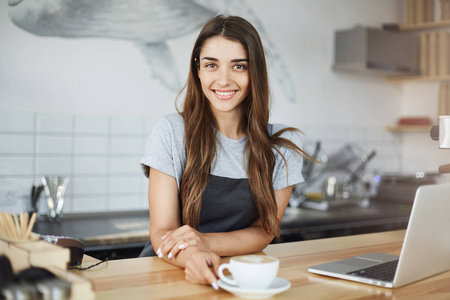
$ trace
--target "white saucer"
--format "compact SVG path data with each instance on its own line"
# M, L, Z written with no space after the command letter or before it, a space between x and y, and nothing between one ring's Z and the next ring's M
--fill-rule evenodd
M279 277L276 277L273 283L266 289L244 289L227 283L222 280L218 279L218 285L225 290L229 292L234 294L239 297L253 299L260 299L267 298L285 291L291 287L291 283L287 280Z

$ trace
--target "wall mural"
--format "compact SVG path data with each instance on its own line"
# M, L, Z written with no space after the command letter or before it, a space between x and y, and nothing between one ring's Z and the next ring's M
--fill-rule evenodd
M182 87L174 60L166 41L177 38L200 29L207 20L219 13L242 16L252 23L259 32L265 46L268 59L269 71L284 94L285 98L291 102L296 102L295 90L292 78L278 51L264 29L261 21L247 4L245 0L217 1L169 0L48 0L8 0L9 8L9 17L14 24L31 33L41 36L47 36L71 38L106 38L130 40L138 46L150 67L152 77L158 80L171 91L178 92Z

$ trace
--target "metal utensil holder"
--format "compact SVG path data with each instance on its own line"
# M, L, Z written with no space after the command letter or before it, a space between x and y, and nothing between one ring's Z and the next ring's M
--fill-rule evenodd
M41 178L41 179L47 198L47 202L48 210L47 215L47 219L53 222L57 222L61 220L62 216L62 211L64 203L64 195L69 181L69 177L59 176L45 176Z

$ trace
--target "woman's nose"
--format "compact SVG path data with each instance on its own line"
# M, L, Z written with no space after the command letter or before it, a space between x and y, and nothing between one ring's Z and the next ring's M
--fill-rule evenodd
M230 84L231 80L231 75L229 70L227 69L229 68L220 68L218 74L218 83L222 86L226 86Z

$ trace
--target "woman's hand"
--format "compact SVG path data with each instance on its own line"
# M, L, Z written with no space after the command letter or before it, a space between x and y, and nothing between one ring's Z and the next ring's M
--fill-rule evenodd
M206 237L204 234L198 231L187 225L185 225L173 230L168 232L161 238L162 242L160 246L157 251L157 255L161 258L167 255L169 259L176 256L180 251L187 248L192 246L196 246L200 248L211 250Z
M218 275L218 269L221 261L220 257L212 251L208 249L203 248L194 246L187 251L192 252L190 256L185 265L185 279L192 283L203 284L207 284L211 285L214 289L218 290L219 287L217 283ZM210 269L212 266L213 270Z

